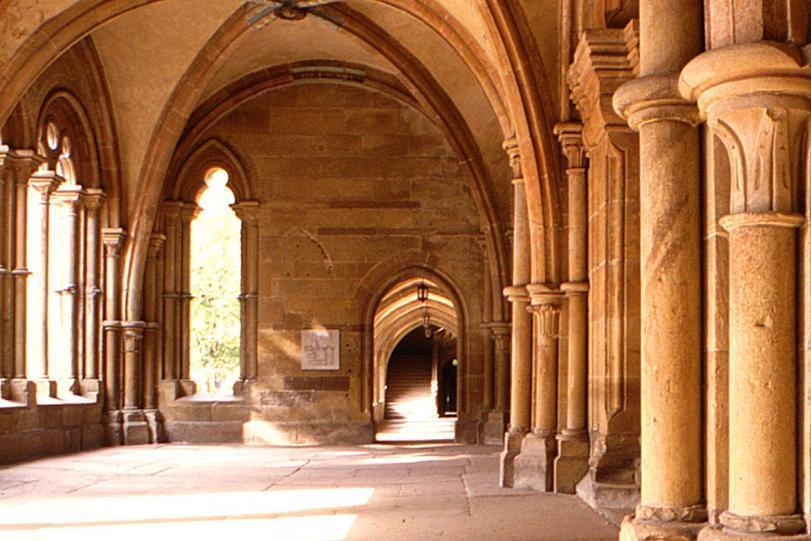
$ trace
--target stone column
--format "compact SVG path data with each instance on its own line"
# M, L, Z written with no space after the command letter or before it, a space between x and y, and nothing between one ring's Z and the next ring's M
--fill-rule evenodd
M623 522L622 536L627 539L670 538L694 538L706 519L702 485L701 348L700 151L697 125L699 120L696 108L677 94L676 86L679 70L702 49L702 2L698 0L643 0L640 5L640 77L622 86L614 96L614 106L640 134L641 317L642 324L641 359L642 363L641 386L642 429L641 436L641 500L634 519Z
M50 214L51 195L64 180L51 171L39 171L30 178L28 183L32 190L31 194L37 198L38 221L29 238L36 243L37 251L31 254L30 262L34 271L28 284L29 288L28 333L28 343L31 348L29 359L29 376L37 383L37 393L48 396L56 396L56 385L50 379L48 343L48 318L49 290L48 285Z
M158 299L161 294L158 290L158 264L160 252L166 239L166 235L158 234L153 234L149 244L144 284L144 315L147 325L144 340L144 409L149 410L157 409L157 389L160 378L160 370L157 353L159 341L159 320Z
M14 375L13 326L13 280L11 272L12 258L9 247L11 243L10 237L13 230L12 208L9 194L13 193L13 178L10 171L6 169L10 149L4 145L0 145L0 318L0 382L0 398L9 399L11 394L11 381Z
M719 221L729 234L729 508L720 515L720 527L707 527L701 534L702 539L739 539L755 535L760 539L774 539L793 534L805 534L796 538L809 539L803 516L798 513L797 480L797 229L806 221L798 212L798 198L808 165L808 138L811 134L811 81L807 63L795 48L757 41L708 51L688 64L682 72L682 93L697 101L711 128L726 146L732 171L730 213Z
M259 232L258 219L259 203L255 201L245 201L235 204L233 208L241 223L241 280L240 311L241 319L240 380L235 385L234 390L235 394L245 394L248 390L249 383L255 382L257 376L258 336L258 276L259 254Z
M568 195L568 281L560 286L568 305L568 356L566 382L567 405L564 428L558 436L558 456L554 462L554 492L574 494L577 484L588 471L589 444L586 422L587 371L588 261L588 237L587 233L588 207L584 147L582 137L582 125L574 123L561 123L555 127L568 163L567 173Z
M179 263L180 253L180 226L179 215L181 202L165 202L162 210L164 218L166 239L164 253L164 269L163 356L164 360L163 375L164 380L176 381L180 378L179 363L180 350L179 345L179 335L177 327L179 320L179 285L180 267Z
M14 367L11 394L13 400L27 404L34 401L36 390L34 383L29 380L27 361L27 296L29 271L27 259L28 235L28 181L32 174L42 163L44 159L31 151L13 151L8 167L12 175L8 189L9 211L7 216L8 261L11 269L11 280L6 282L6 293L7 313L11 320L5 319L9 347L13 351Z
M52 196L53 201L64 206L65 212L63 223L64 231L64 243L60 250L61 264L64 270L63 283L59 284L60 305L61 313L60 322L61 354L63 369L58 382L58 393L60 397L65 398L81 393L78 380L79 376L79 364L78 351L79 335L78 318L79 238L79 228L80 208L83 198L81 186L63 184Z
M507 322L497 321L486 324L487 330L490 334L494 351L493 370L493 407L488 416L484 431L484 440L486 444L497 444L503 442L506 429L508 410L506 406L509 389L510 341L511 325Z
M135 445L150 443L150 431L145 414L141 407L141 389L143 366L143 350L142 346L146 324L141 321L122 322L123 337L123 359L124 377L123 408L121 412L122 432L122 440L125 445Z
M194 386L191 381L190 372L190 357L191 301L193 297L190 291L191 261L191 223L199 212L199 207L194 203L182 205L180 212L180 219L179 230L180 244L179 248L181 256L180 263L179 323L177 327L180 336L179 377L189 389L190 394L194 394Z
M530 310L533 314L535 346L533 356L532 432L523 439L520 453L515 460L515 488L527 488L547 492L553 489L553 463L556 453L557 414L558 352L560 309L560 298L558 293L546 286L539 284L529 284L528 288L531 298Z
M482 239L479 243L482 255L483 300L482 305L482 324L480 329L483 354L483 392L481 413L484 423L494 407L494 383L495 375L493 338L488 326L493 317L492 284L490 273L490 267L486 242Z
M90 188L85 191L84 202L86 215L85 290L85 321L84 376L83 386L85 395L99 392L99 361L101 318L101 275L100 270L101 256L100 252L101 242L100 220L99 213L105 198L103 190Z
M105 388L105 427L108 444L115 445L121 444L123 440L121 421L121 372L122 368L121 347L121 336L122 330L120 318L120 300L121 296L120 265L121 254L127 237L127 232L120 228L107 228L102 230L102 236L104 247L105 271L105 320L104 324L105 350L104 368Z
M506 288L504 293L512 304L511 392L510 421L509 429L505 436L504 450L501 454L500 469L500 484L504 487L512 487L514 483L514 461L521 448L521 443L530 428L531 414L531 359L532 317L527 311L530 299L526 287L531 278L530 237L525 189L521 168L517 141L512 138L503 143L513 169L514 203L513 286Z

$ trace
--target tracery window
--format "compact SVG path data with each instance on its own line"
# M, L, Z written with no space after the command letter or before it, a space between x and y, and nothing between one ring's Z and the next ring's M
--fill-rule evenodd
M234 194L228 186L229 175L223 168L213 168L206 174L205 187L196 200L199 211L191 223L190 270L191 314L190 353L190 377L197 385L197 392L212 393L230 392L239 377L240 339L240 309L239 305L241 266L240 232L241 224L231 206L235 201Z

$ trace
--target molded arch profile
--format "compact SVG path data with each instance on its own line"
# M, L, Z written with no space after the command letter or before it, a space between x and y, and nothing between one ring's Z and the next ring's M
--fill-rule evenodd
M236 202L250 201L255 200L255 193L242 161L236 152L223 142L218 139L212 138L203 142L195 148L184 162L173 182L167 188L166 199L191 203L196 202L198 195L206 188L205 179L209 171L218 168L225 170L228 174L228 188L233 192Z

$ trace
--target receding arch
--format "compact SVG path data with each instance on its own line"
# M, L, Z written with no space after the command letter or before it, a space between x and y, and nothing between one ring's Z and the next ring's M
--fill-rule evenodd
M205 188L205 176L207 171L216 168L221 168L228 172L229 178L228 187L233 191L237 202L255 200L256 196L251 182L242 161L237 152L224 142L217 138L210 138L194 146L194 150L183 160L178 172L167 186L165 198L168 199L189 202L195 201L198 193Z

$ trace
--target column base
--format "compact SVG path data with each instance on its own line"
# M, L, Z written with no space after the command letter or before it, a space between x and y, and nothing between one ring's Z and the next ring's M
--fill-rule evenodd
M805 534L780 534L775 532L759 533L745 533L732 531L727 529L720 525L705 526L698 535L698 541L751 541L756 538L759 541L807 541L811 540L811 535Z
M507 425L505 412L494 410L487 414L486 420L482 429L482 441L486 444L497 445L503 443Z
M544 492L551 492L553 487L553 469L556 447L554 434L544 434L536 432L528 433L522 442L520 454L514 460L514 487L518 488L538 490Z
M513 488L515 479L514 473L514 463L516 458L520 452L522 442L527 434L525 431L511 428L504 436L504 450L500 453L499 472L499 483L501 487L508 488Z
M32 406L36 404L37 387L35 383L26 379L16 378L9 381L10 400L23 404L27 406Z
M575 494L577 485L584 476L588 473L590 444L587 435L584 431L579 433L565 433L558 435L558 451L554 463L554 489L555 493Z
M135 409L121 411L123 445L140 445L150 443L150 434L149 427L146 416L143 410Z
M119 410L105 411L103 418L106 445L111 446L118 446L123 444L123 431L121 411Z
M63 400L69 401L77 397L82 395L81 388L78 379L74 378L66 378L55 381L57 397Z
M163 420L158 409L148 409L143 411L146 420L149 436L149 443L159 443L164 440L163 431Z
M100 379L85 379L80 381L80 387L81 393L85 398L98 404L103 396L103 385Z
M706 522L691 522L646 520L636 519L634 515L629 515L622 522L619 539L621 541L692 541L697 539L700 531L707 526Z
M11 393L10 388L11 380L3 378L4 379L0 379L0 399L6 400L10 400Z
M159 398L160 404L168 404L182 397L195 395L197 391L197 387L195 382L191 380L162 380L159 386Z
M245 398L250 398L252 390L256 383L256 379L243 379L236 381L233 385L233 392L234 396Z
M52 380L46 379L40 379L34 381L36 388L37 395L44 396L50 398L57 398L58 394L58 387L56 382Z

